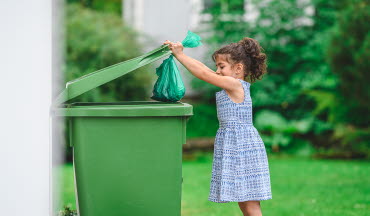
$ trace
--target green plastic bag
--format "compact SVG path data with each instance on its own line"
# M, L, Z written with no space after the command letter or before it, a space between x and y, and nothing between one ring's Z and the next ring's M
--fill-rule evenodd
M164 102L175 102L180 100L185 94L185 86L182 79L180 72L177 66L173 55L170 55L169 58L165 59L160 66L156 69L156 73L158 78L154 86L153 95L151 99ZM200 41L201 37L194 33L189 30L186 37L182 42L183 46L191 48L196 47L202 45Z
M182 42L183 46L185 47L192 48L197 47L203 44L200 42L201 38L200 36L190 31L189 30L186 37Z

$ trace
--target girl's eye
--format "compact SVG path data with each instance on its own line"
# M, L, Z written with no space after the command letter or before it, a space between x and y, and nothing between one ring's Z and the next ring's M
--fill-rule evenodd
M225 67L220 67L222 69Z

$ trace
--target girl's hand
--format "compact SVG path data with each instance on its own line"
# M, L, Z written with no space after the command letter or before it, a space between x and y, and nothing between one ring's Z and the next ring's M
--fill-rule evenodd
M168 40L167 40L162 44L169 44L169 48L172 52L175 57L178 56L178 55L183 53L183 46L181 42L174 43Z

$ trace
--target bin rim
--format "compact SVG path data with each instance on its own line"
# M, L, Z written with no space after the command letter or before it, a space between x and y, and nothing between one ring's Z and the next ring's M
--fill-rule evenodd
M157 117L180 116L189 117L193 115L193 106L187 103L179 102L170 103L166 102L148 101L123 101L119 102L77 102L70 104L64 104L60 107L53 107L50 111L52 116L67 117L145 117Z

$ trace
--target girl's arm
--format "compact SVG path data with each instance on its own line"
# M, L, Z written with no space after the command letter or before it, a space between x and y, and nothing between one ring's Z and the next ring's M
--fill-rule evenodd
M166 42L163 44L170 44L169 48L170 48L173 54L180 63L190 72L195 76L200 79L204 81L224 89L230 91L230 92L240 87L240 82L236 79L232 77L226 76L222 76L218 75L212 70L202 63L197 60L186 55L182 52L183 48L182 44L178 42L179 43Z
M211 73L214 74L214 71L209 68L205 65L199 61L184 54L185 53L180 53L175 55L174 55L179 62L190 72L195 76L200 79L204 80L204 76L205 77Z

